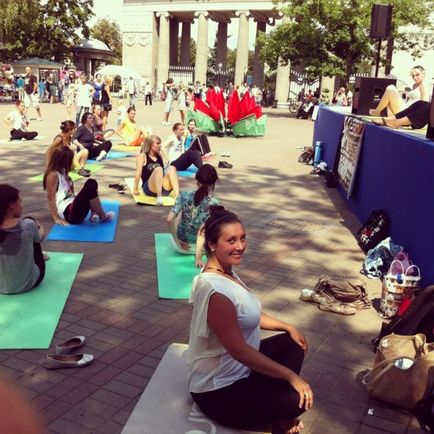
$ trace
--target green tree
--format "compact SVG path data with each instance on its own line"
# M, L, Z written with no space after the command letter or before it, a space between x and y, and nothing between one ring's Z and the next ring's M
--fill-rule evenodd
M287 23L280 25L268 35L262 34L260 38L262 58L274 69L277 65L277 59L281 58L284 63L303 64L307 72L313 75L334 75L345 77L348 81L349 75L357 71L357 66L363 61L372 61L375 57L375 41L370 39L369 32L372 6L377 0L287 0L278 2L274 0L286 17L290 18ZM432 30L433 26L429 18L434 6L434 0L415 1L411 0L390 0L387 2L393 5L392 34L395 44L395 48L404 48L417 56L419 48L419 43L416 38L409 38L402 26L410 24L416 25L420 30Z
M113 52L113 57L111 61L114 64L122 65L122 38L119 24L113 21L108 18L100 18L95 25L91 28L90 33L93 38L100 40L106 44Z
M2 57L6 60L17 60L23 58L37 56L62 62L69 57L72 47L80 41L80 31L83 37L89 37L89 29L86 23L92 15L93 0L47 0L43 2L31 0L0 0L0 38L2 42Z

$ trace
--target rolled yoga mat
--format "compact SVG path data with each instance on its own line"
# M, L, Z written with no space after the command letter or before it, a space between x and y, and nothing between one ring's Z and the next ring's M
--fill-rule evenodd
M195 256L190 254L182 254L177 252L173 246L172 241L172 235L167 233L155 233L155 240L156 261L157 269L158 291L159 298L172 299L189 299L193 278L201 271L194 265Z
M90 242L104 242L106 243L114 241L119 213L120 206L119 202L109 201L102 201L102 205L105 211L105 212L114 211L115 215L114 219L112 221L104 223L91 223L89 220L90 212L83 222L77 225L62 226L57 224L54 225L48 235L47 239L50 240L69 241Z
M133 192L134 182L134 178L124 178L127 185L136 204L141 205L147 205L156 206L156 197L145 195L140 185L139 188L140 195L134 195ZM173 206L175 203L175 199L171 196L163 196L163 206Z
M46 263L46 271L44 279L39 286L26 293L11 295L0 295L0 349L48 349L83 257L82 253L71 253L49 252L50 259Z
M86 164L86 169L90 170L91 174L93 174L98 171L102 169L105 165L94 163L93 164L87 165ZM69 174L70 178L74 181L83 178L82 176L77 173L73 171L72 170ZM43 181L43 174L42 174L40 175L39 175L28 178L30 181L41 182Z

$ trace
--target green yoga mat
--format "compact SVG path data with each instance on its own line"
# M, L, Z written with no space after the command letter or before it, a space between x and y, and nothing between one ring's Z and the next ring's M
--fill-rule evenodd
M0 295L0 349L45 349L49 348L54 333L84 254L78 253L64 253L52 252L47 254L51 257L46 263L46 276L40 285L27 293L12 295Z
M90 165L86 165L86 169L88 169L92 174L100 170L105 166L101 164L88 164ZM72 171L69 174L69 175L73 182L84 177L81 176L77 173ZM43 181L43 174L39 174L41 175L34 176L29 178L30 181L41 182Z
M188 299L189 297L193 278L198 274L200 270L194 266L194 255L187 255L176 252L172 244L172 238L171 234L165 233L155 233L155 240L156 259L157 267L158 289L159 297L167 299Z

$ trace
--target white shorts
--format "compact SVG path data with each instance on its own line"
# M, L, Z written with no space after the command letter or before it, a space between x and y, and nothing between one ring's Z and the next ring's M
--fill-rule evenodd
M172 98L166 98L165 103L165 107L164 112L166 113L170 113L172 110L172 102L173 102Z
M30 94L30 95L25 92L24 97L24 103L26 108L28 108L30 105L31 102L35 108L38 108L39 106L39 98L37 94Z

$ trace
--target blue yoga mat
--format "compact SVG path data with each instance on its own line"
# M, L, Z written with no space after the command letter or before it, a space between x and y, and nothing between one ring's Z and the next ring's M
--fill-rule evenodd
M110 151L107 155L106 159L110 160L113 159L117 159L131 156L131 154L126 152L112 151ZM92 164L96 162L95 159L90 159L86 162L89 164Z
M178 171L178 176L185 177L194 177L198 170L198 169L196 166L192 165L188 167L187 170L182 171Z
M109 201L103 201L102 206L106 212L111 211L115 211L115 217L111 222L95 224L88 221L90 213L81 224L77 225L63 226L55 224L52 228L47 238L48 240L71 241L96 242L104 242L106 243L114 241L120 206L119 202Z

